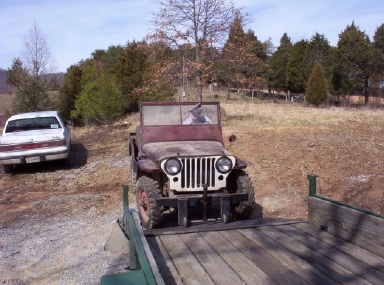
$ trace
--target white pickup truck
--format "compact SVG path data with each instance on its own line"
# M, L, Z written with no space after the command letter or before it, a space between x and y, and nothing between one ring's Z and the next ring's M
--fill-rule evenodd
M2 165L5 174L12 173L15 164L35 163L54 160L63 160L66 166L70 164L69 157L71 141L71 133L67 122L64 122L57 111L41 111L39 112L21 113L10 117L6 122L4 127L2 136L0 136L0 165Z

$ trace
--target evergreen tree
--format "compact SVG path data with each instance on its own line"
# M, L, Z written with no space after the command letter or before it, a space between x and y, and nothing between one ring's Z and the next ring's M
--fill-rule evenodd
M285 32L280 40L280 44L276 51L272 54L268 61L269 68L268 77L268 83L270 87L275 88L282 90L287 90L288 87L286 81L287 66L291 53L292 49L292 45L291 40Z
M81 92L81 83L82 71L79 65L71 65L67 70L64 80L64 84L60 90L59 105L59 110L62 116L65 120L72 119L70 114L71 110L75 110L75 101Z
M12 87L17 88L22 85L25 80L28 76L28 73L26 69L24 69L22 61L18 58L14 58L11 67L7 69L7 76L6 83Z
M379 50L380 50L383 55L384 53L384 22L381 26L377 27L373 38L374 42L374 47Z
M369 95L368 90L370 78L373 70L372 67L372 50L369 38L364 32L360 31L358 27L353 23L345 29L339 36L336 52L335 53L332 80L333 87L336 92L344 94L349 94L352 92L364 92L365 98L365 104L367 104L369 100Z
M245 69L243 63L245 59L244 56L244 51L246 47L246 35L243 28L242 20L239 13L234 20L230 25L229 33L228 38L224 46L222 53L222 63L221 65L222 69L220 77L227 88L232 84L238 88L245 83L245 77L244 73Z
M116 119L122 115L124 111L123 102L124 99L122 95L121 90L111 74L102 71L97 80L92 80L87 82L75 102L75 110L71 111L71 117L84 119L85 123L106 124L111 125Z
M237 16L233 23L231 24L229 34L222 53L222 62L221 67L222 69L220 77L227 87L231 84L233 84L238 88L242 87L252 89L263 81L262 77L264 70L264 61L266 58L266 51L265 47L257 38L252 30L248 30L245 34L243 27L243 20L239 14Z
M99 61L102 63L103 67L104 70L108 70L112 69L119 59L124 53L125 52L125 48L123 46L117 45L118 46L110 45L107 50L102 50L98 49L96 50L92 53L91 54L94 60Z
M331 72L332 59L331 56L332 52L331 47L328 41L325 36L318 33L315 33L310 40L308 44L307 55L307 70L306 72L308 77L309 77L314 67L317 63L321 63L327 78L330 78Z
M146 43L142 42L133 42L127 44L126 48L123 55L119 58L113 69L113 73L115 76L117 83L121 86L124 99L124 103L123 105L126 111L137 111L138 109L139 95L136 91L142 87L145 73L149 65L147 47Z
M54 106L49 98L47 91L40 82L36 80L32 77L27 77L19 87L17 92L12 102L12 109L13 113L29 112L49 110L53 110Z
M286 73L286 82L289 90L293 92L304 92L306 87L308 77L308 73L306 71L307 62L306 61L307 57L308 45L307 41L303 40L296 42L293 46L292 51L288 63Z
M378 90L378 94L376 94L384 98L384 44L384 24L383 24L377 28L374 35L373 40L374 40L373 45L373 68L374 70L372 83L377 90Z
M327 84L327 80L322 66L321 63L317 63L314 67L309 78L306 88L306 99L310 104L314 104L317 107L321 104L325 102L327 98L328 92Z

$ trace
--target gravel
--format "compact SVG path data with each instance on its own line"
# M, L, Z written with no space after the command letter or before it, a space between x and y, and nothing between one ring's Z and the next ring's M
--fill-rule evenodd
M1 238L0 249L2 264L0 271L0 284L99 284L101 276L108 273L124 272L129 265L129 258L127 254L114 253L103 249L120 214L118 209L105 215L99 215L95 206L86 211L73 217L65 216L48 218L37 215L24 217L29 222L19 222L11 228L0 228L0 234Z

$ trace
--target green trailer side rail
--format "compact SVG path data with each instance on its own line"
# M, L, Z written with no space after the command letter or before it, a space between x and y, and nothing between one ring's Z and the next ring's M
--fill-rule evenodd
M315 175L307 175L307 179L309 180L309 196L312 197L318 198L325 201L331 202L335 204L349 208L370 215L383 219L384 219L384 215L382 215L360 208L334 200L331 199L317 194L317 185L316 180L317 182L317 176Z
M120 273L103 275L101 278L101 285L149 285L164 284L159 276L153 273L149 260L145 251L146 244L143 244L143 240L144 236L142 232L140 232L139 218L135 210L129 208L128 201L128 185L123 185L123 202L124 214L122 223L123 225L123 230L128 237L129 241L130 259L130 268L132 271Z
M327 198L321 196L316 193L316 183L317 177L313 175L308 175L309 185L308 210L308 223L313 226L321 229L336 237L351 243L376 255L384 257L384 228L382 225L384 221L384 216L380 214Z

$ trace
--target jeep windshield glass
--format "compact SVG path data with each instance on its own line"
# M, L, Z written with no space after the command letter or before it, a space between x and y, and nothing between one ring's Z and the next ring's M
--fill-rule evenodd
M169 125L183 125L187 126L193 124L218 124L218 105L212 105L201 103L200 106L193 108L196 104L186 105L175 105L163 106L159 105L147 106L143 106L142 111L143 124L146 126ZM196 117L192 118L191 113L193 113Z
M37 118L28 118L9 121L6 128L6 133L25 131L35 130L48 129L56 129L61 128L61 126L58 121L56 117L39 117Z

